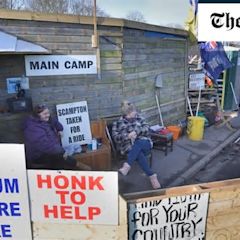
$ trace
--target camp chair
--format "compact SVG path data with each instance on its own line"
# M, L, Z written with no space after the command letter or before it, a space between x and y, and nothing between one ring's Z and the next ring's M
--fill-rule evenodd
M111 147L114 158L114 160L121 161L123 161L127 159L127 155L125 154L121 154L121 153L117 147L117 146L113 139L111 134L112 132L112 125L114 124L110 123L108 125L107 123L106 130L106 134L109 140ZM150 153L145 156L148 158L150 167L152 167L152 153L150 150Z

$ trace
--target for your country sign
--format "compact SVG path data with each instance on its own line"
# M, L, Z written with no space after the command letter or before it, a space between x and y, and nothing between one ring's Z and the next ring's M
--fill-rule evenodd
M173 197L160 200L155 200L139 203L129 204L128 223L129 221L129 239L134 240L181 240L201 240L205 239L205 232L206 218L208 205L209 193L181 196Z

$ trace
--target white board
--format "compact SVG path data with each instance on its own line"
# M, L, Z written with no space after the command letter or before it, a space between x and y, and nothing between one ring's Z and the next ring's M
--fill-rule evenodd
M69 223L84 224L97 224L118 225L118 172L101 172L93 171L89 172L79 171L62 171L28 170L28 176L31 204L32 221L37 222Z
M31 55L27 56L26 54L25 59L25 66L26 76L41 76L62 75L66 75L87 74L96 74L97 72L96 55Z
M189 79L189 89L197 90L202 89L206 88L205 87L205 74L203 73L193 73L195 74L190 74Z
M24 146L19 144L0 144L0 150L1 154L0 159L0 239L27 240L31 240L32 238L30 219L27 182L25 162Z
M86 101L82 101L80 102L70 103L64 104L60 104L56 106L57 112L57 116L59 121L63 126L63 135L61 140L62 142L63 147L66 147L70 145L81 145L91 143L92 139L89 117L88 109Z
M159 200L155 200L138 203L133 203L129 204L128 218L129 232L129 239L140 240L144 239L169 240L194 240L205 239L205 229L208 205L209 193L203 193L201 194L189 195L173 197Z

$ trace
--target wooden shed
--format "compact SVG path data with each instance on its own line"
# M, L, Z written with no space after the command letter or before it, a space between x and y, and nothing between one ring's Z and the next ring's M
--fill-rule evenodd
M159 124L159 117L155 95L159 96L164 123L175 123L179 120L185 118L186 102L186 88L188 79L187 58L188 43L187 38L187 31L163 27L121 19L107 18L98 18L97 23L99 44L98 48L92 48L92 36L94 31L93 18L81 16L50 14L42 14L38 13L0 10L0 31L16 37L21 40L34 44L47 50L47 54L54 55L97 55L98 74L39 76L29 76L29 87L28 93L31 97L33 104L46 103L54 111L56 104L75 102L85 100L87 101L91 120L114 116L120 114L120 102L124 99L128 99L136 104L151 124ZM1 51L0 56L0 104L1 112L5 112L7 108L6 99L15 95L7 93L6 78L25 76L25 56L32 54L28 52L13 52ZM0 136L1 142L22 142L19 130L22 114L0 113ZM156 79L160 80L160 86L156 89ZM42 55L46 53L34 53Z

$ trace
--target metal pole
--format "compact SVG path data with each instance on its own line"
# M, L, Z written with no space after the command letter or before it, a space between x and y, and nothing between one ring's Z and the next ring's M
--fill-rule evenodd
M188 106L190 113L191 116L193 116L193 114L190 101L189 96L187 96L187 100Z
M196 112L195 116L198 116L199 106L200 108L201 94L201 86L199 89L199 94L198 99Z
M234 89L232 82L230 80L230 84L232 92L234 99L235 103L238 109L238 103Z
M162 127L164 127L163 119L162 116L160 107L158 97L156 93L155 96L157 104L159 115Z

